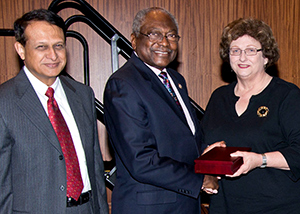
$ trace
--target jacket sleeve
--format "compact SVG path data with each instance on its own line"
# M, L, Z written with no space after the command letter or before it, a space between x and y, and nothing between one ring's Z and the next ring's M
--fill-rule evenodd
M109 212L107 201L106 188L104 178L104 167L103 160L100 148L98 135L97 120L96 110L95 105L95 101L94 94L92 91L92 97L91 102L92 102L93 122L94 143L94 161L95 171L96 185L98 198L98 202L100 207L100 214L108 214Z
M3 118L1 114L0 115L0 191L0 214L11 214L12 212L13 195L12 184L11 159L12 153L12 146L13 142L9 134Z

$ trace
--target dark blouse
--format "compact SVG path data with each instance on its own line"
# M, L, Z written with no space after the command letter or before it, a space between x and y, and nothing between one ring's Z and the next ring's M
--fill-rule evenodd
M274 76L269 85L259 94L251 97L247 110L242 115L238 116L235 110L235 104L239 98L234 95L234 89L236 82L229 85L218 88L212 95L207 107L202 123L202 127L204 135L204 143L211 144L217 141L225 140L227 146L251 147L253 152L262 153L277 151L281 152L287 161L291 170L283 170L272 168L256 168L248 173L237 178L221 178L219 193L211 197L210 214L237 214L256 213L269 214L274 213L278 214L295 213L300 214L300 179L300 91L298 87Z

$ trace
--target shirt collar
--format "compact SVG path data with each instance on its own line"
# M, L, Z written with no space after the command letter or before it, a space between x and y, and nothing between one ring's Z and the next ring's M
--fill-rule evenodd
M161 73L161 70L158 69L152 66L151 66L143 61L143 63L153 71L157 76ZM166 68L165 67L162 71L163 71L167 73L168 73ZM138 57L137 53L134 51L135 55Z
M31 84L36 92L42 94L40 95L45 95L46 92L49 86L48 86L41 81L37 78L30 72L26 66L24 66L23 69ZM60 82L60 80L58 76L55 81L50 87L52 87L54 90L54 92L57 88Z

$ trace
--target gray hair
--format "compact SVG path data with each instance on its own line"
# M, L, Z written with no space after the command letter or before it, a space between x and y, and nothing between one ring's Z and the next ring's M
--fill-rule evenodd
M140 30L141 27L144 21L147 14L153 11L159 11L164 13L168 15L170 15L169 16L175 24L177 29L176 29L178 33L178 25L177 21L173 15L170 12L163 8L159 7L150 7L152 8L147 8L139 11L136 15L133 21L132 29L132 33L137 37L139 36Z

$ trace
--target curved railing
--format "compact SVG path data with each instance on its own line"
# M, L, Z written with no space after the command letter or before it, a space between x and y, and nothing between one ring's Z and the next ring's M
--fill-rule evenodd
M111 50L112 72L116 71L119 67L118 56L120 54L127 60L130 58L132 51L131 43L116 29L88 3L84 0L54 0L50 5L48 9L56 13L57 13L64 9L71 8L76 9L84 15L74 15L68 18L65 22L67 29L74 23L79 22L83 22L89 26L100 36L108 43L111 45ZM71 37L77 39L81 43L83 47L84 75L84 84L88 85L90 84L89 67L89 48L88 43L84 37L79 33L75 31L67 30L66 37ZM97 114L97 119L104 124L104 106L100 101L96 99L95 101ZM204 111L195 101L190 98L190 101L196 112L199 121L203 118ZM114 178L110 176L116 171L114 167L107 175L108 187L113 188L113 180ZM0 36L14 36L14 31L10 29L0 29Z

